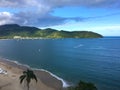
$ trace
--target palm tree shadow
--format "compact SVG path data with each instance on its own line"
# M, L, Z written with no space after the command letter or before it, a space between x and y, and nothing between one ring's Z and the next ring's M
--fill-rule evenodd
M0 86L0 90L5 87L11 85L11 83L7 83L7 84Z

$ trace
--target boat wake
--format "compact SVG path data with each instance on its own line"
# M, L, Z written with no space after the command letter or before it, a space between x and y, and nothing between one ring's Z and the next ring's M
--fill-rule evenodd
M80 44L76 46L73 48L78 48L83 46L83 44Z

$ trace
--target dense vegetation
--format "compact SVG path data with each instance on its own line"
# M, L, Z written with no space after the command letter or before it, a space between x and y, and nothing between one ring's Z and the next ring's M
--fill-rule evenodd
M78 83L79 84L73 87L69 87L68 90L97 90L97 87L92 83L81 81Z
M20 26L16 24L6 24L8 25L4 25L0 26L0 38L14 38L15 36L19 36L16 38L24 38L22 37L27 38L25 37L34 38L100 38L103 36L101 35L93 32L87 31L71 31L73 32L65 31L60 31L53 29L49 28L45 29L40 29L35 27L21 26Z

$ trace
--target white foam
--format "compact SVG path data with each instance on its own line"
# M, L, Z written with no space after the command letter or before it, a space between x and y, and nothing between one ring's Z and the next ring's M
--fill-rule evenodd
M63 87L65 88L70 86L66 81L52 73L44 69L42 69L32 68L34 70L38 70L43 71L48 73L52 76L59 80L63 83ZM17 61L9 60L10 59L5 59L6 61L15 63L15 64L24 66L28 68L31 68L31 67L25 64L22 64Z
M52 73L48 71L43 69L38 69L34 68L32 69L43 71L48 73L52 76L56 78L61 81L62 81L63 85L64 88L65 86L65 88L70 86L66 81Z
M28 68L32 68L28 65L24 64L22 64L17 61L6 59L5 58L6 61L14 63L18 65L24 66Z

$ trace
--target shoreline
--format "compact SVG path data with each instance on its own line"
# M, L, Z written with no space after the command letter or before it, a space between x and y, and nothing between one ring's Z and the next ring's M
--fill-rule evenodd
M28 68L32 69L35 73L37 73L38 75L45 74L47 77L46 78L50 79L50 80L53 80L53 81L51 81L53 83L54 80L55 82L58 82L58 84L61 84L63 86L61 87L63 89L69 87L70 85L69 84L61 78L54 74L44 69L37 69L37 68L32 68L32 67L30 67L29 65L26 65L26 64L21 64L21 63L19 63L18 61L15 61L15 60L9 60L10 59L0 58L0 62L3 62L3 63L13 66L13 67L16 67L23 70L27 69ZM48 86L53 86L50 83L46 83ZM44 79L42 80L42 78L41 79L42 80L45 83L45 80ZM57 85L60 86L60 85ZM57 87L54 87L57 88ZM48 77L49 77L49 78ZM49 82L50 82L50 81ZM56 84L56 83L55 83ZM56 89L55 90L56 90Z
M85 38L87 37L79 38L49 38L37 37L39 38L33 37L34 38L30 37L28 38L0 38L0 40L42 40L46 39L44 40L51 39L97 39L106 38L106 37L95 37ZM110 37L107 37L107 39L108 38Z

